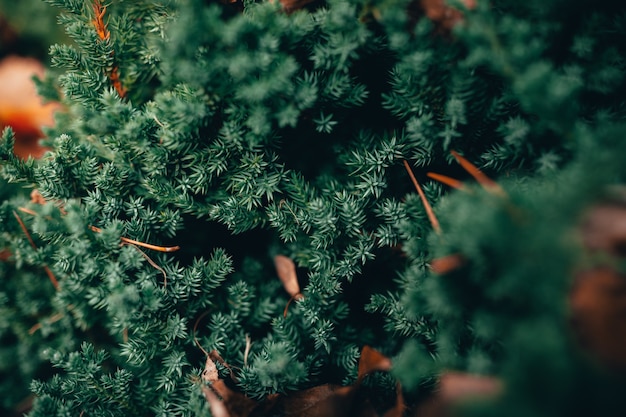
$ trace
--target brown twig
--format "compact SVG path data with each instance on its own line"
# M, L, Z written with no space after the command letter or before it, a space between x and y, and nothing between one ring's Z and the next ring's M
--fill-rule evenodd
M134 240L124 237L120 237L120 240L124 243L134 245L161 252L173 252L179 250L180 246L167 247L155 245ZM89 227L93 232L101 233L103 229L90 225Z
M54 323L58 321L64 317L64 313L57 313L47 319L48 323L50 324ZM38 323L34 325L28 331L29 335L33 335L35 333L42 327L42 323Z
M102 41L106 41L110 39L110 33L104 20L107 8L100 3L100 0L94 0L93 7L94 15L94 19L91 21L95 28L99 38ZM108 75L111 82L120 97L124 98L127 92L126 88L122 85L119 74L118 66L113 66Z
M441 234L441 230L439 222L434 213L434 212L423 191L407 161L403 159L403 163L417 191L423 204L431 224L434 230L437 234Z
M244 352L244 362L243 360L244 366L247 366L248 362L248 359L252 343L251 337L247 334L246 334L245 338L246 342L246 344Z
M99 0L94 0L93 7L94 12L95 16L92 22L96 29L98 35L101 40L108 40L110 37L110 33L107 28L103 18L106 12L106 7L102 6Z
M23 221L16 211L12 211L15 217L26 236L32 248L36 250L38 249ZM48 276L49 279L55 288L58 289L59 283L52 271L51 271L47 265L44 265L43 268Z
M120 239L123 243L141 247L161 252L165 252L167 253L176 251L180 250L180 246L175 246L167 247L155 245L134 240L124 237L120 237ZM37 216L39 214L32 210L22 207L18 207L18 210L33 216ZM103 230L95 226L90 226L89 227L93 232L101 233ZM154 265L154 262L148 259L155 268L159 269L165 275L164 271L159 267ZM18 220L22 225L23 223L20 218ZM17 213L13 213L18 217ZM31 246L35 243L31 242ZM30 235L26 234L28 235L30 241Z
M426 175L430 178L449 186L455 189L460 190L466 191L467 189L462 181L443 175L435 173L429 172Z
M200 315L194 324L193 329L193 336L194 342L203 353L208 357L210 356L208 351L205 350L199 342L196 336L197 328L201 320L205 317L211 312L207 311Z
M149 264L162 273L164 277L164 288L166 288L167 284L167 275L164 269L161 267L155 262L143 251L135 244L130 243L126 242L121 243L126 244L133 247L147 260Z
M493 193L501 196L505 196L506 194L502 188L493 180L487 176L479 169L465 158L456 152L457 151L452 150L451 153L457 161L468 173L474 177L479 184L486 190Z

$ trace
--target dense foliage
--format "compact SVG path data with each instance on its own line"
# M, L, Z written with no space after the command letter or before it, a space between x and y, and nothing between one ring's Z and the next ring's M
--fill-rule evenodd
M454 10L440 2L396 0L331 0L300 5L274 2L219 3L196 0L148 1L46 0L55 6L71 42L50 47L51 64L63 74L40 81L41 94L65 104L44 142L52 149L40 160L22 160L13 154L14 133L5 128L0 144L3 201L0 210L0 245L7 259L0 263L0 390L4 408L11 409L32 390L37 396L30 416L211 415L201 379L207 352L217 350L225 363L217 363L221 376L247 397L258 400L329 383L349 386L357 379L360 348L369 344L393 359L393 374L373 374L364 381L377 409L383 410L394 401L397 377L411 406L419 402L446 369L498 378L506 389L464 412L482 415L617 415L624 407L624 357L594 351L593 331L582 327L570 301L583 272L602 267L621 272L620 251L603 248L602 256L584 245L583 218L599 204L623 205L624 154L624 73L626 14L610 0L451 2ZM293 301L278 278L273 258L280 253L295 261L302 296ZM462 168L450 151L457 151L499 183L482 188ZM435 229L403 163L412 167L441 225ZM432 171L462 180L464 191L453 191L425 175Z

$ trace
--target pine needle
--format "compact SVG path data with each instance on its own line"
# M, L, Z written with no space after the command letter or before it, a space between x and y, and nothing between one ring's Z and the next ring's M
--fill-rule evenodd
M451 153L457 161L468 173L474 177L479 184L486 190L493 193L498 195L505 196L506 194L502 188L493 180L487 176L479 169L465 158L456 152L457 151L452 150Z
M427 174L428 177L451 187L455 189L459 190L468 191L462 181L443 175L435 173L429 172Z
M12 211L21 228L25 234L32 248L36 250L38 249L23 221L16 211ZM59 284L54 274L47 265L44 265L43 268L48 276L49 279L57 291L58 290Z
M437 234L441 234L441 230L439 222L435 215L433 210L416 178L415 177L407 161L403 159L403 163L417 191L424 206L426 212L429 218L431 224L434 230Z

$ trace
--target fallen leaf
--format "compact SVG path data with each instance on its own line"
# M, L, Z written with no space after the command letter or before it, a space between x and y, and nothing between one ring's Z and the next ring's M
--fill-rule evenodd
M468 373L458 372L447 372L440 377L439 386L439 395L444 401L457 402L469 399L481 398L491 398L500 394L503 389L502 383L499 379L490 376L474 375Z
M594 206L585 217L581 228L581 232L584 246L591 251L603 251L614 256L622 257L626 256L626 203L605 203Z
M466 263L466 259L462 255L458 254L454 254L442 257L433 259L430 263L430 267L432 271L439 275L443 275L456 270L461 267Z
M300 293L300 287L299 287L295 264L289 257L282 255L276 255L274 258L274 262L277 274L285 289L290 296L294 297Z
M369 402L355 402L355 397L361 386L361 382L366 375L376 371L389 371L392 365L390 359L368 346L364 346L359 360L357 381L353 385L344 387L331 384L326 384L291 394L282 401L283 411L286 416L301 417L337 417L350 416L361 417L378 416ZM392 413L388 417L393 417L401 415ZM400 408L404 409L403 402Z
M359 358L357 383L360 383L365 376L376 371L389 371L392 365L391 360L376 350L368 346L364 346L362 350L360 360Z
M420 0L420 5L423 10L425 15L436 24L439 30L449 31L457 24L463 20L463 13L457 9L446 4L446 0ZM463 2L467 9L474 9L476 6L476 0L464 0Z
M248 417L259 406L258 402L250 398L239 392L235 391L228 387L224 381L221 379L211 385L211 387L221 398L225 407L228 411L228 417Z
M293 393L286 397L282 403L284 415L292 417L338 417L349 416L349 413L353 406L353 400L356 390L356 386L349 386L345 387L329 384L325 384L305 390Z
M202 380L206 383L210 384L215 382L219 380L219 376L217 368L214 361L212 360L210 356L207 356L204 369L202 373Z
M286 13L291 13L295 11L303 8L308 5L317 1L318 0L279 0L280 3L283 9ZM275 2L275 0L270 0L271 4Z
M626 370L626 279L611 268L604 267L591 269L578 273L574 287L570 295L570 305L572 317L572 323L581 346L610 368Z
M11 256L11 252L7 249L1 249L0 252L0 261L7 261Z
M586 213L580 229L582 241L587 256L592 264L577 272L569 298L570 304L572 325L580 345L608 368L626 371L626 276L618 266L626 256L626 191L622 188L614 190L617 194L606 201L595 205Z
M257 402L241 393L234 391L225 384L224 380L220 379L216 365L211 356L213 355L207 355L204 369L202 373L202 379L204 383L202 387L202 391L210 406L213 417L248 417L258 404ZM216 356L222 359L217 352L213 351Z
M461 372L450 371L443 374L440 377L437 389L430 398L421 404L415 411L414 416L425 417L451 417L453 409L465 401L488 400L497 397L503 390L503 386L502 381L494 377L488 376L474 375Z
M202 388L203 393L209 404L212 417L232 417L227 409L225 404L220 397L219 398L212 388L203 385Z
M298 300L304 297L303 296L300 291L300 287L298 281L295 264L289 257L282 255L276 255L274 258L274 262L277 274L285 289L291 297L286 306L283 314L286 318L289 306L293 300Z
M342 386L331 384L325 384L284 395L272 394L262 401L256 401L228 387L223 379L219 379L214 358L208 355L202 375L203 384L202 391L209 404L213 415L219 417L257 417L273 415L280 415L288 417L379 417L369 401L356 401L362 380L367 374L377 371L390 371L392 362L384 355L368 346L364 346L359 360L357 381L352 386ZM405 408L401 390L398 383L396 405L385 413L384 417L401 417Z

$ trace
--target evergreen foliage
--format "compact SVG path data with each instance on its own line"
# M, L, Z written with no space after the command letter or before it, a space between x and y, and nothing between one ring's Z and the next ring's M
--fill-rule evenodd
M568 302L577 271L587 266L579 225L590 208L607 198L608 187L624 183L624 66L626 13L609 0L454 2L463 17L451 30L428 16L425 2L402 0L345 1L329 0L287 13L280 2L219 3L197 0L125 1L45 0L56 8L71 42L50 47L51 64L63 75L39 82L42 95L66 105L45 137L50 150L41 160L22 160L13 155L13 131L5 128L0 143L1 175L0 244L11 256L0 264L0 396L7 411L32 391L37 396L29 416L210 416L201 378L208 351L220 353L219 375L251 399L261 399L330 383L350 385L357 379L360 347L369 344L392 358L410 403L429 391L436 376L449 369L498 377L507 388L501 396L464 411L470 415L570 415L578 413L617 415L623 408L624 373L610 371L575 339ZM280 253L294 260L303 296L290 301L271 260ZM450 152L455 149L499 182L503 193L474 186ZM441 222L441 233L434 229L402 163L408 160ZM366 382L382 403L394 398L394 378L373 375ZM465 180L466 192L452 190L425 177L428 170ZM442 273L429 266L450 254L460 260L460 267ZM31 200L22 189L37 190L45 202Z

